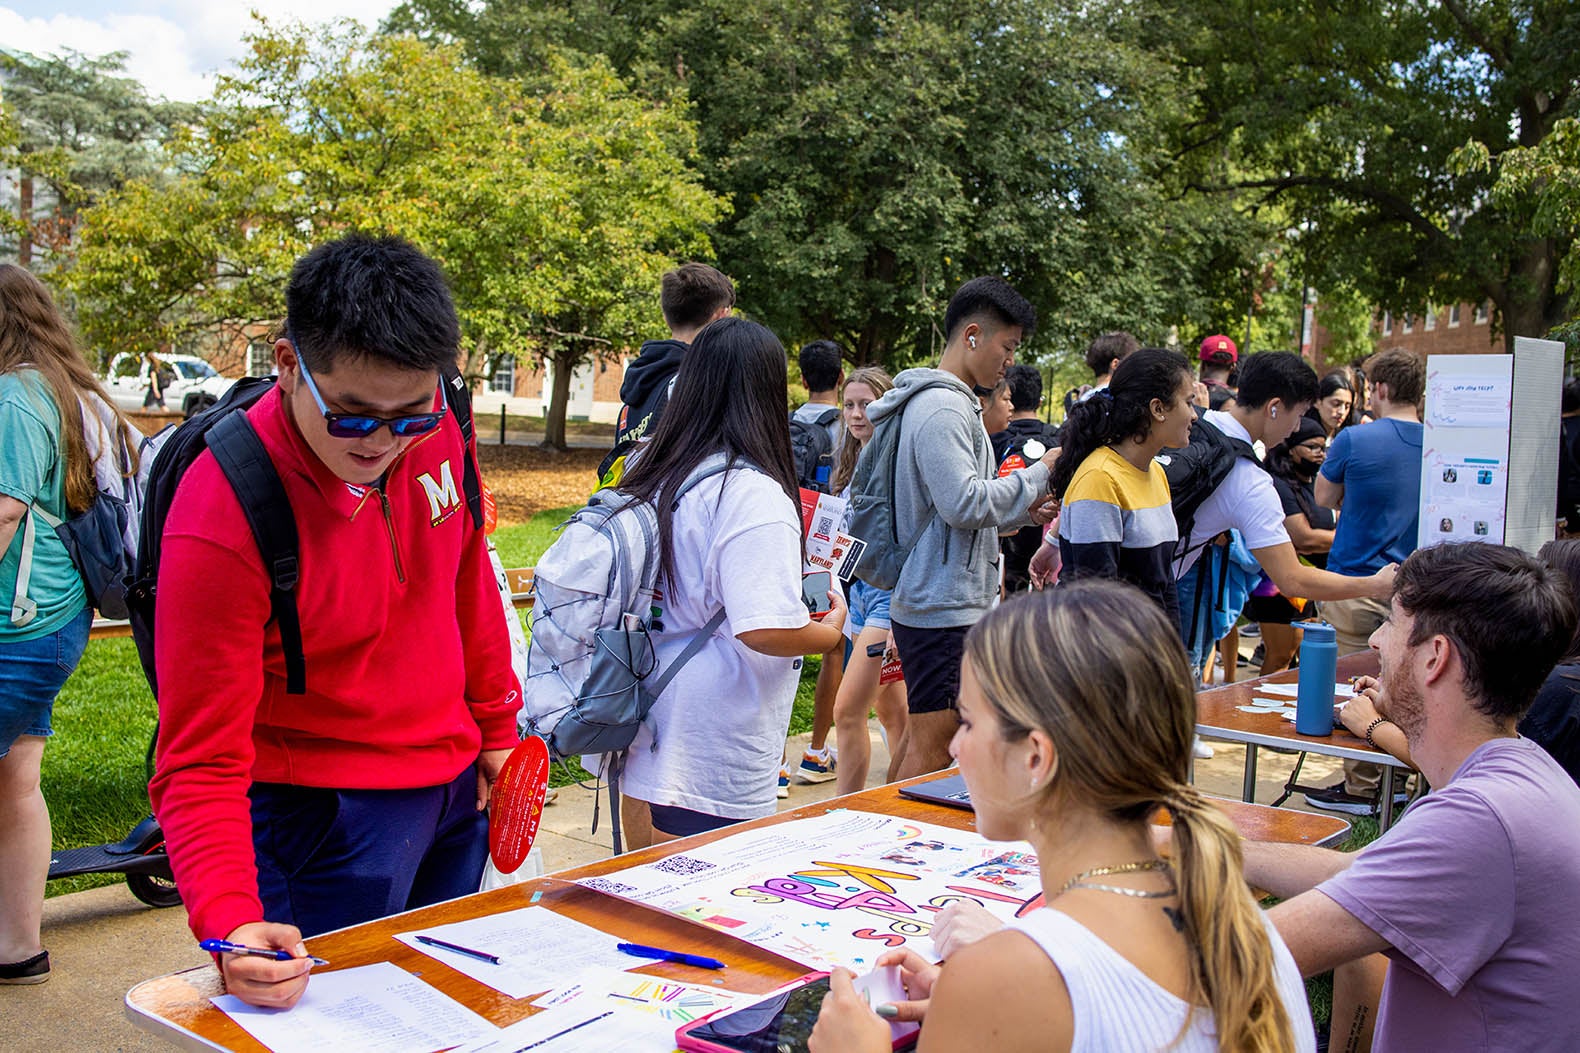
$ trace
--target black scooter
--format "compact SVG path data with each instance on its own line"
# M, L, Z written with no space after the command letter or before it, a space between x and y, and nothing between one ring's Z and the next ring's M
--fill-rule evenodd
M161 828L152 815L137 824L121 842L62 850L52 854L48 877L52 879L91 873L125 873L129 890L138 900L150 906L160 908L177 906L182 900L173 878Z
M147 816L120 842L61 850L52 854L48 876L49 880L90 873L125 873L129 890L138 900L152 907L161 908L177 906L181 901L166 851L163 833L155 817ZM151 740L145 764L151 776L154 744Z

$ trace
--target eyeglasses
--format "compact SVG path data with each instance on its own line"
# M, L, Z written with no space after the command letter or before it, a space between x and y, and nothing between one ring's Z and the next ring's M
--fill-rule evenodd
M329 435L337 438L352 439L370 436L383 426L388 426L394 436L403 438L420 436L435 431L448 412L448 405L442 382L437 386L441 405L439 411L393 418L386 418L369 415L330 412L309 372L304 359L293 341L292 345L303 378L311 395L324 418Z
M1317 442L1299 443L1296 448L1301 449L1309 453L1316 454L1320 453L1325 454L1327 448L1325 443Z

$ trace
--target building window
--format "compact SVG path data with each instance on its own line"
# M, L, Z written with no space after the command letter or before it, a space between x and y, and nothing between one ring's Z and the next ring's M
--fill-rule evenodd
M1413 332L1414 324L1414 319L1412 314L1407 312L1403 317L1402 322L1402 333L1409 334Z
M1391 335L1393 326L1391 312L1384 311L1382 325L1382 331L1383 335Z
M515 388L515 372L516 362L514 357L510 355L501 355L496 361L495 367L489 379L489 392L513 396Z
M1484 300L1476 305L1474 319L1474 323L1479 325L1487 322L1489 314L1489 301Z
M1449 308L1449 328L1457 328L1460 324L1460 305L1456 303Z
M1429 305L1424 316L1424 329L1429 332L1436 329L1437 313L1435 308Z
M274 370L275 366L273 351L275 346L270 342L265 340L254 340L249 342L247 358L247 375L255 377L269 376Z

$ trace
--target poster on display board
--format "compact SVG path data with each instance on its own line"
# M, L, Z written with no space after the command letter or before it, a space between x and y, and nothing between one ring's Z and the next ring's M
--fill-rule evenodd
M1418 543L1420 547L1452 541L1486 541L1500 544L1504 541L1511 408L1514 361L1512 355L1483 355L1428 356Z
M1556 511L1556 456L1563 363L1563 345L1553 341L1516 338L1514 354L1438 355L1428 356L1418 534L1419 547L1449 542L1479 541L1512 545L1533 552L1553 536Z

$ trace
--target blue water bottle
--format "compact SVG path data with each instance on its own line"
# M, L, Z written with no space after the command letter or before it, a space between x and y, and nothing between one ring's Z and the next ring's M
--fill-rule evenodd
M1306 623L1300 626L1304 631L1300 652L1296 718L1295 723L1297 734L1326 737L1332 733L1338 647L1334 627L1325 623Z

